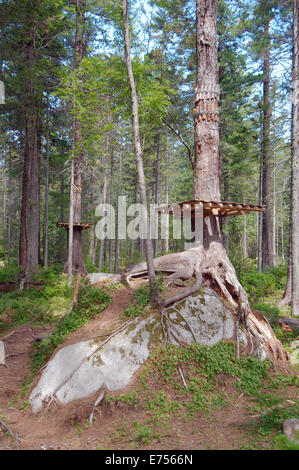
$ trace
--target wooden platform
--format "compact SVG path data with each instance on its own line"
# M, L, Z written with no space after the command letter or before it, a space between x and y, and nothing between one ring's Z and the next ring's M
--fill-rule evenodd
M203 217L212 216L233 216L247 214L251 212L265 212L265 207L261 205L242 203L237 203L225 201L218 201L196 200L188 200L168 205L161 206L157 209L160 214L167 213L177 215L178 207L179 205L180 215L183 218L183 208L191 210L191 218L194 217L196 206L202 205L203 209Z
M73 225L74 227L78 227L84 230L90 229L93 225L93 224L82 223L78 223L74 222ZM56 225L61 228L65 228L68 229L69 227L69 222L57 222L57 224Z

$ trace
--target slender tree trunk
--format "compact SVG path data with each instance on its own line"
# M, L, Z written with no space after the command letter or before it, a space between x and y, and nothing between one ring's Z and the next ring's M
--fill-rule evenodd
M277 232L276 234L277 226L277 213L276 215L277 209L277 205L276 184L276 171L275 164L276 166L275 152L274 155L274 161L273 182L273 236L272 234L273 240L273 265L276 266L277 248L276 250L277 240Z
M157 134L157 156L155 164L155 178L154 190L155 188L154 195L154 204L159 204L160 179L160 169L161 163L160 165L161 157L161 129L158 129ZM153 239L153 256L156 257L158 252L158 241L157 239Z
M244 258L248 258L248 247L247 242L248 244L247 237L247 220L246 215L247 214L243 215L243 256ZM244 204L246 203L246 199L244 195Z
M293 12L293 52L292 75L292 203L292 228L291 235L292 257L292 262L291 305L292 315L299 316L299 0L294 0Z
M138 102L136 89L132 66L129 34L128 13L128 4L127 0L122 0L122 9L124 25L124 38L125 58L128 77L131 94L132 113L133 133L133 137L135 149L136 162L139 186L140 190L140 197L145 213L145 226L147 230L147 236L145 243L146 258L148 269L149 282L151 293L151 299L154 304L159 304L159 291L156 285L155 280L156 280L153 259L152 245L150 235L147 202L146 188L142 157L142 152L140 140L139 115L138 110Z
M165 167L166 165L165 172L165 200L167 206L169 203L169 174L168 176L169 170L169 158L168 141L166 137L165 161ZM165 247L164 249L166 253L169 251L169 216L168 216L166 221L165 234L166 237L165 242Z
M282 197L282 192L280 196L280 200L281 220L281 256L284 263L285 259L285 251L284 242L285 244L284 237L284 211Z
M132 265L134 253L135 244L135 240L131 238L130 243L129 261L129 267L133 266ZM137 172L135 175L134 192L134 203L138 202L137 201Z
M67 258L68 262L67 266L68 270L67 269L68 279L68 287L70 288L72 284L73 262L73 236L74 232L73 228L74 218L74 161L72 161L71 164L71 173L70 190L70 194L69 217L68 240L68 256Z
M59 255L59 259L60 263L62 263L66 260L64 245L65 247L65 231L61 230L60 231L59 240L61 248L60 247ZM60 197L61 201L60 210L60 220L63 221L65 220L64 213L64 178L62 175L60 182Z
M109 141L107 136L106 149L106 153L104 163L104 178L103 187L102 200L102 204L106 204L107 200L107 182L108 178L107 169L107 154L109 147ZM104 253L105 239L101 239L100 242L99 256L98 267L99 272L102 272L103 266L103 257Z
M119 208L117 203L116 224L116 230L115 251L115 273L119 273L119 259L120 245L120 241L118 232L119 228L119 223L118 219L119 215ZM118 199L121 194L122 170L123 156L123 144L121 144L120 152L119 157L118 181L117 197L117 201L119 200Z
M271 217L271 201L270 197L271 193L271 171L270 136L271 114L270 91L270 50L268 45L264 54L263 67L264 76L263 85L263 133L262 146L263 170L262 203L265 207L265 212L263 213L262 226L262 268L274 265L273 254L273 239ZM268 40L269 36L270 21L266 21L264 28L265 36Z
M111 163L110 170L111 168L110 177L110 204L112 207L113 203L113 185L114 175L113 177L114 171L114 151L112 148L111 157ZM110 274L112 272L113 258L113 242L112 237L109 241L109 270Z
M92 230L90 230L89 241L89 258L92 264L94 264L95 254L95 232L92 228ZM90 206L90 210L89 212L93 214L94 212L94 178L93 174L91 174L90 179L90 200L89 202Z
M49 267L48 266L48 206L49 186L49 128L46 137L46 166L45 197L44 218L44 238L43 259L43 263L45 268Z
M258 272L262 272L262 227L263 215L262 213L258 213L258 235L257 240L258 260L257 264L258 270ZM259 204L262 205L263 201L262 197L263 191L263 161L262 154L261 152L260 159L259 180ZM262 141L262 137L261 135L261 139Z
M77 116L75 116L73 123L73 139L74 161L74 223L78 224L82 223L82 184L83 162L83 151L80 144L81 142L81 125ZM78 67L86 51L86 46L84 43L85 16L86 0L76 0L76 30L75 37L74 60L74 68ZM84 262L82 243L82 228L79 226L73 226L73 243L72 266L73 273L77 274L86 275L87 271ZM64 269L64 272L70 272L66 262Z

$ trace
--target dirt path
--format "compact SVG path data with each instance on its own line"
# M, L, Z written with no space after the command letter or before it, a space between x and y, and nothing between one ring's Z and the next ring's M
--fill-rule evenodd
M249 407L251 400L247 397L240 395L232 385L232 380L226 378L223 383L223 391L230 399L222 410L213 410L207 415L197 414L187 421L183 415L170 416L166 427L161 427L158 433L154 433L147 439L147 431L148 411L141 406L136 407L119 401L105 403L96 410L92 425L89 424L89 419L97 394L88 398L62 406L53 402L51 407L38 414L34 415L28 405L29 390L22 397L16 398L24 388L22 384L26 376L30 371L30 353L35 336L51 332L52 326L30 328L24 325L6 332L0 339L4 338L7 358L5 367L0 365L0 417L19 438L20 449L40 450L65 449L77 450L108 449L114 450L129 449L179 449L183 450L210 449L239 449L243 442L244 447L250 439L246 434L246 427L252 418L252 412ZM120 322L120 316L131 301L134 289L122 286L111 292L113 300L104 312L77 331L69 335L63 346L87 339L114 329ZM0 430L0 450L15 448L15 441ZM137 383L133 380L124 392L132 391ZM296 389L291 387L287 392L291 399L296 393Z

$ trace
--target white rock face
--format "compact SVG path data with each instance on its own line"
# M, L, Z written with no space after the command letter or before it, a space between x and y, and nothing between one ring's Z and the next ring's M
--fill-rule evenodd
M112 391L121 389L125 387L139 368L148 358L151 350L163 343L164 337L160 314L153 314L145 318L141 316L105 343L93 340L82 341L59 350L44 370L38 383L31 393L30 401L33 412L37 412L54 397L64 404L68 403L74 400L84 398L94 393L103 386ZM222 340L233 338L235 333L235 325L232 313L224 307L221 301L213 291L207 289L194 296L188 298L165 310L163 322L169 333L169 340L174 344L180 344L180 340L188 344L196 342L206 345L211 346Z
M121 277L122 276L109 273L89 273L87 276L87 277L92 285L107 280L111 280L111 281L116 283L121 281Z
M148 358L150 350L149 340L159 325L153 315L143 320L138 319L125 330L116 335L102 347L100 342L93 341L84 341L66 347L58 351L44 371L38 384L31 393L30 400L33 412L37 412L50 400L53 395L63 404L89 396L105 385L108 390L117 390L125 387L141 364ZM159 343L162 341L162 332L158 330Z
M232 313L225 309L221 301L212 290L206 289L204 293L186 299L176 304L175 307L170 307L167 311L167 315L170 322L170 331L173 331L175 336L170 340L175 344L179 343L174 339L177 337L190 345L194 340L191 330L192 329L196 342L205 345L212 346L222 340L233 338L235 327ZM191 329L187 326L190 325Z

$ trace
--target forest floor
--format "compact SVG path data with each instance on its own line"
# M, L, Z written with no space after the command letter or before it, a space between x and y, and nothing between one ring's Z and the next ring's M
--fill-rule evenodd
M217 374L217 392L207 402L195 384L191 402L180 389L179 376L172 379L172 387L147 369L141 381L139 373L121 394L112 393L96 408L92 424L88 422L97 395L62 406L53 402L50 407L37 414L32 414L28 400L30 391L37 381L38 375L30 386L25 386L31 367L31 357L35 336L51 333L53 325L37 326L22 325L5 330L0 339L5 338L6 354L6 366L0 365L0 418L18 438L19 449L46 450L94 450L153 449L157 450L252 449L277 449L286 444L281 433L281 422L284 418L293 416L298 406L298 388L294 383L294 370L290 368L278 371L279 380L274 381L278 370L269 369L268 386L260 389L261 393L251 396L236 387L236 378L224 373ZM104 311L73 333L69 334L61 347L95 336L115 327L121 321L120 317L126 307L132 303L134 289L120 285L117 289L111 291L112 301ZM0 429L0 450L16 448L16 442L11 436ZM206 387L204 392L208 396L212 389ZM200 386L202 379L197 378L194 383Z

